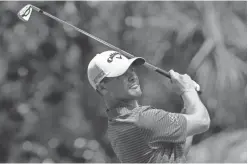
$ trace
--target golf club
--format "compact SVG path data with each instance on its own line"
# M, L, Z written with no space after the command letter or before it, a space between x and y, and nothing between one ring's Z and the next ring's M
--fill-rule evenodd
M29 4L25 6L17 13L18 17L23 21L27 22L31 16L32 10L34 10L47 16L65 25L67 25L71 27L81 33L103 44L116 51L117 51L122 54L129 58L131 58L135 57L135 56L129 53L102 40L82 30L71 24L56 17L44 11L37 7L30 4ZM145 62L144 66L168 78L170 78L170 74L166 71L151 64L147 62ZM195 88L198 93L201 94L200 87L195 81Z

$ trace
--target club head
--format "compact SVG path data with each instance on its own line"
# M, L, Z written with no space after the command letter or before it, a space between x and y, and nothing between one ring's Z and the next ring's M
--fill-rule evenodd
M27 5L20 10L17 15L18 15L19 18L23 21L27 22L29 19L31 15L32 11L32 5L29 4Z

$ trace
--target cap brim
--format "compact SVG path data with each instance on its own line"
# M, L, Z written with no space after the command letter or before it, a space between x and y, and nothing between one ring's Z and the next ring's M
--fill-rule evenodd
M129 59L130 63L129 68L132 64L134 66L138 66L142 65L146 62L144 58L138 57L134 57L136 58Z
M134 57L136 58L132 58L127 61L129 61L127 65L125 65L125 69L124 67L121 71L112 72L104 77L117 77L122 75L128 70L130 66L138 66L142 65L146 62L144 58L138 57Z

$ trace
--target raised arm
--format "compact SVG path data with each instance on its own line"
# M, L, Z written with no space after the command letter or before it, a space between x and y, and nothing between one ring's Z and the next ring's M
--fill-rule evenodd
M210 122L210 118L207 110L203 103L201 101L195 89L193 81L188 75L181 75L171 70L170 73L171 77L171 81L173 85L174 90L179 94L181 95L184 102L185 114L183 114L187 121L187 136L191 136L197 134L202 133L208 130L209 128Z
M186 157L192 144L193 138L193 136L188 136L186 139L186 141L184 147L184 153ZM181 112L183 114L185 114L186 110L186 108L183 108Z
M208 130L210 125L210 118L208 112L206 108L201 101L196 91L191 91L189 92L185 92L182 96L186 110L185 114L183 115L186 117L187 121L187 136L191 136L197 134L202 133Z

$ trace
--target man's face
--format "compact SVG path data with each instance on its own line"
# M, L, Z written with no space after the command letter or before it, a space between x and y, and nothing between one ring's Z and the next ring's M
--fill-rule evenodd
M134 70L135 69L131 66L122 76L111 78L104 79L104 83L105 87L109 94L113 96L118 99L128 100L135 99L141 96L142 94L142 92L140 86L138 77Z

